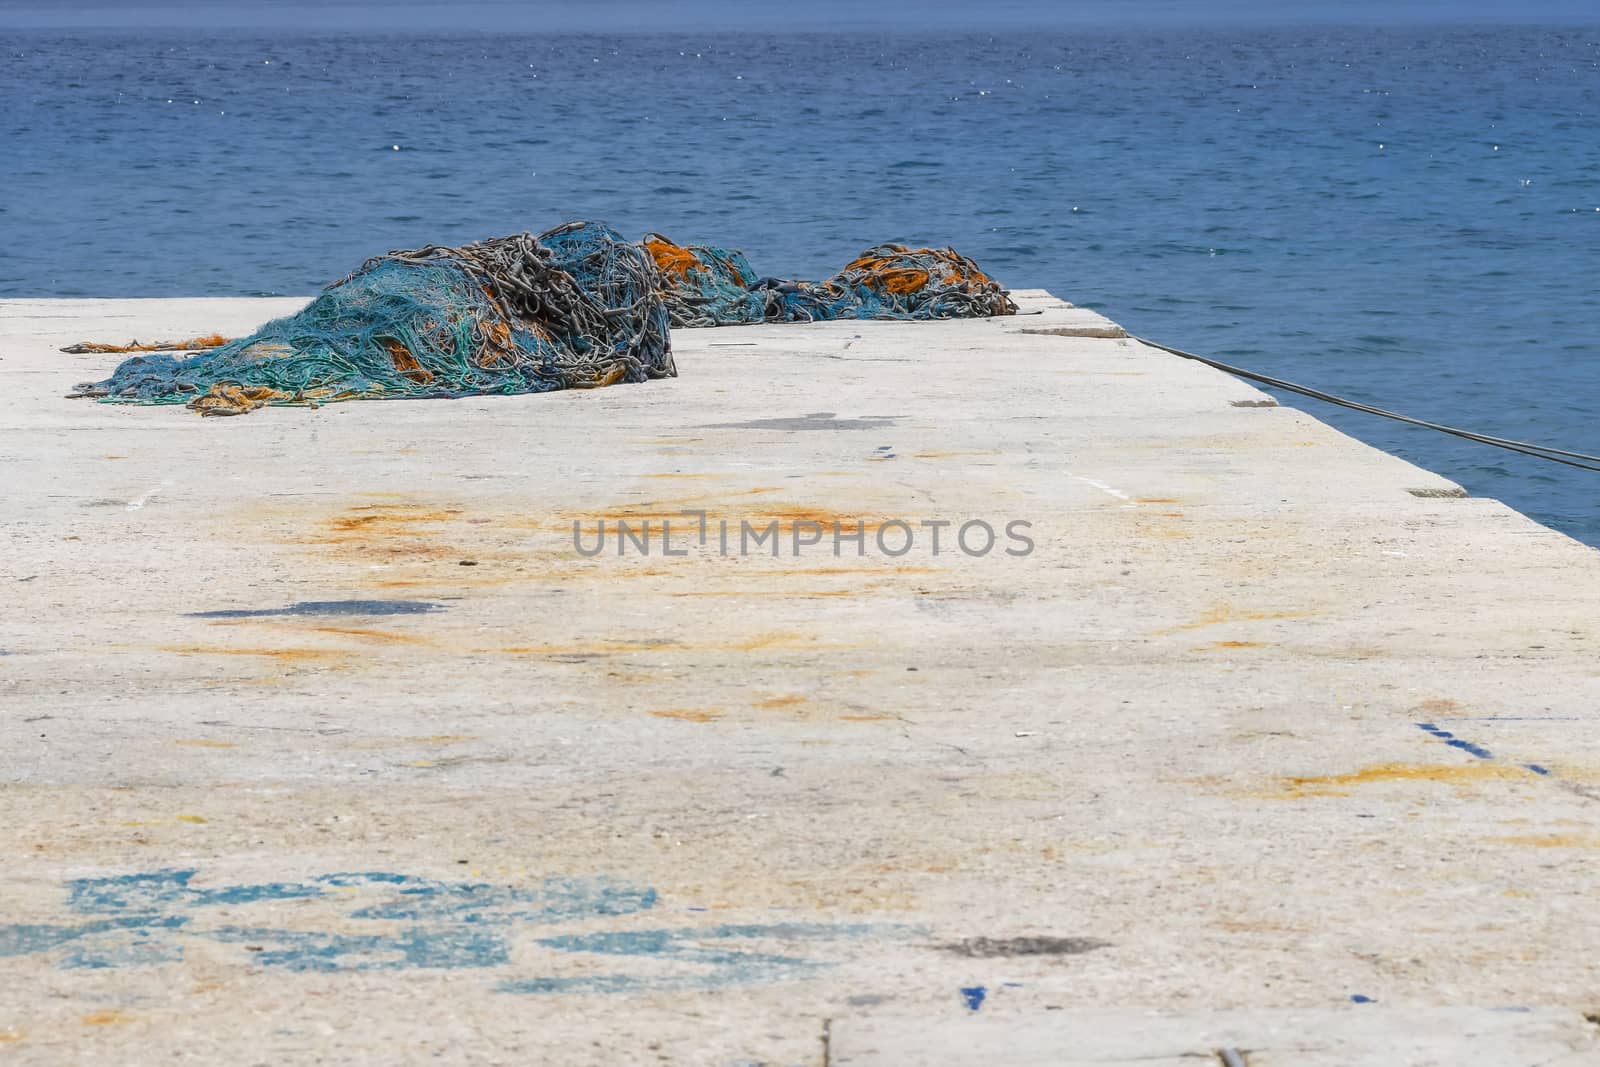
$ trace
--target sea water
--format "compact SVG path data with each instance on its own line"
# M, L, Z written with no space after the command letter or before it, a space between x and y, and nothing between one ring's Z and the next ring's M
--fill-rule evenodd
M1204 29L513 34L217 32L9 33L0 36L0 296L308 295L375 252L547 227L572 218L599 218L624 231L742 247L766 275L824 276L871 243L951 244L1013 287L1044 287L1163 342L1437 421L1600 453L1600 27L1208 28ZM1351 433L1593 544L1600 544L1600 477L1307 401L1294 402Z

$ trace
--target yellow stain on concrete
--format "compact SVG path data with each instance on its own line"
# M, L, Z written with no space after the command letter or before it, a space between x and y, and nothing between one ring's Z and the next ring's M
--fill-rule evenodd
M1567 834L1553 834L1519 835L1490 838L1489 842L1539 848L1600 848L1600 838L1592 835L1571 833Z
M113 825L125 827L151 827L168 825L167 821L162 819L152 819L150 820L126 820L117 822ZM186 814L181 814L174 817L173 822L192 824L205 824L210 821L200 815Z
M419 645L434 645L433 641L424 637L385 630L351 627L319 626L312 628L317 632L337 635L352 636L386 642Z
M130 1023L135 1018L117 1010L103 1010L86 1014L81 1017L81 1022L86 1025L97 1026L116 1025Z
M187 656L242 656L275 658L281 662L314 661L338 658L348 654L342 651L327 649L243 647L192 645L170 646L157 646L159 650Z
M652 710L648 713L655 717L701 723L713 722L723 717L724 712L717 709L683 709L663 709Z
M1228 603L1220 603L1200 614L1193 622L1154 631L1154 635L1161 636L1234 622L1302 619L1318 616L1322 612L1312 611L1278 611L1274 612L1243 610Z
M179 745L192 747L215 748L221 749L238 747L237 743L233 742L205 739L177 739L173 743Z
M1534 778L1533 772L1514 766L1483 762L1468 764L1416 764L1394 763L1380 764L1337 775L1282 778L1283 790L1278 796L1292 798L1312 796L1347 796L1349 787L1388 782L1417 782L1458 785L1487 780Z

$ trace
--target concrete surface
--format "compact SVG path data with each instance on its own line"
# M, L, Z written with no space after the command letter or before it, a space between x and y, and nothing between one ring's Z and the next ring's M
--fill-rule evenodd
M1240 1012L1178 1017L1130 1013L1050 1013L1037 1017L871 1017L838 1021L829 1030L830 1063L836 1067L968 1067L975 1064L1003 1064L1007 1067L1085 1067L1129 1063L1144 1067L1228 1067L1228 1051L1250 1067L1393 1067L1398 1064L1438 1067L1577 1067L1594 1063L1600 1050L1592 1024L1575 1013L1559 1009L1365 1008Z
M0 568L0 847L0 1057L14 1063L403 1063L820 1065L833 1039L976 1022L1019 1035L1112 1012L1190 1019L1200 1041L1218 1012L1322 1011L1330 1035L1390 1020L1530 1007L1578 1043L1560 1064L1600 1063L1577 1016L1600 1009L1595 891L1600 786L1595 635L1600 556L1493 501L1449 495L1455 487L1211 370L1137 346L1100 317L1031 291L1021 318L941 324L845 323L678 332L679 380L547 396L269 409L234 420L61 398L117 357L60 355L62 343L242 331L295 306L281 301L13 301L0 303L0 468L6 553ZM674 556L575 552L571 525L673 519ZM791 547L820 524L861 518L867 545ZM738 524L776 521L782 552L737 555ZM981 559L951 548L956 525L989 521L1001 540ZM1005 524L1016 519L1036 549L1006 556ZM713 535L696 545L683 509L706 511ZM921 521L949 521L937 557ZM717 521L733 523L733 552L718 552Z

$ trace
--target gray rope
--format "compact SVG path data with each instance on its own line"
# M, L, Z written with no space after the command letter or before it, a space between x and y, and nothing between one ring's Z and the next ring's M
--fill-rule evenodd
M1420 419L1235 366L1130 334L1131 339L1153 348L1218 369L1235 376L1350 409L1429 429L1468 440L1581 469L1600 472L1600 456L1486 434Z

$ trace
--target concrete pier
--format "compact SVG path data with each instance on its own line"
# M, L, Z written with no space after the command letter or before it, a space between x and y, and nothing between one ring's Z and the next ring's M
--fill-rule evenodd
M678 380L541 396L266 409L234 420L62 398L120 357L59 354L63 343L245 332L297 300L0 301L0 605L0 1059L17 1063L406 1063L804 1065L1198 1063L1236 1048L1251 1065L1600 1063L1600 923L1595 922L1600 803L1599 555L1505 507L1349 438L1225 375L1141 346L1100 316L1030 290L1017 318L932 324L852 322L677 332Z

